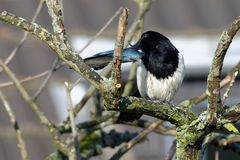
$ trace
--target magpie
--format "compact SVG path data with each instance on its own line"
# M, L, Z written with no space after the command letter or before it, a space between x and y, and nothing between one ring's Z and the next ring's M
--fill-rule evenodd
M143 33L137 43L123 50L122 57L122 62L129 62L133 61L138 63L137 74L137 87L140 94L142 98L153 100L161 101L166 102L170 102L173 98L181 84L183 80L185 67L184 63L184 59L182 55L174 46L167 37L157 32L153 31L148 31ZM113 58L113 54L114 50L109 50L97 54L91 57L85 59L85 63L94 69L98 69L102 68L108 64ZM132 121L136 119L141 117L141 115L136 115L131 118L127 117L131 114L127 113L121 113L119 119L128 119L128 121Z

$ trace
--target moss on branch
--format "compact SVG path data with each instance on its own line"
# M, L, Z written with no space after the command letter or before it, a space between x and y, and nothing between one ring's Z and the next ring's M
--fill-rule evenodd
M190 111L185 111L172 105L171 104L158 101L154 101L148 100L142 98L132 97L128 96L130 97L125 97L121 98L119 105L119 109L117 109L108 104L106 104L106 108L110 110L118 110L123 112L142 113L155 117L159 119L166 120L177 126L179 126L189 124L197 117Z

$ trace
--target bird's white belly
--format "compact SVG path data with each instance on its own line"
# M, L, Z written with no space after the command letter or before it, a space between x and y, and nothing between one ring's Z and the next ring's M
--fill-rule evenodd
M178 68L174 73L173 76L167 78L161 79L157 79L154 75L147 71L145 67L142 63L138 66L137 73L137 83L138 89L140 93L143 98L147 98L155 100L166 101L171 101L178 89L182 82L184 75L184 64L183 59L180 55L179 60L180 64Z

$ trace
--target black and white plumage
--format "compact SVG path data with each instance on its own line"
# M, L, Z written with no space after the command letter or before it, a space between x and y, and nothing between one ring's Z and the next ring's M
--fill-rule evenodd
M185 67L184 66L184 61L183 57L166 36L154 31L148 31L143 33L141 37L138 42L134 45L130 47L123 50L123 62L128 62L133 59L137 61L138 65L137 72L137 87L140 93L141 97L148 99L161 101L165 101L170 102L173 98L181 84L183 80ZM107 52L102 52L92 57L85 59L85 62L93 67L96 66L101 66L102 62L106 63L106 59L112 59L113 55L113 51L105 51ZM119 119L127 119L132 122L135 118L140 118L140 116L136 114L131 118L129 113L121 113Z
M183 57L179 52L167 38L161 34L153 31L149 31L144 33L139 41L135 46L143 55L139 61L139 65L137 71L137 83L138 89L142 97L145 98L162 101L171 101L178 89L181 84L184 77L184 61Z

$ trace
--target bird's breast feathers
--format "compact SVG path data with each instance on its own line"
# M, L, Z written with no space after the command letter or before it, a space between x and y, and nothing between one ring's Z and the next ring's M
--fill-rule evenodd
M165 78L161 78L157 79L153 74L146 70L146 67L140 61L137 71L137 83L138 89L140 93L143 98L147 98L155 100L164 101L171 101L176 92L181 84L184 76L184 70L185 70L183 57L179 52L178 54L178 58L179 56L178 62L178 66L174 73L172 75Z

